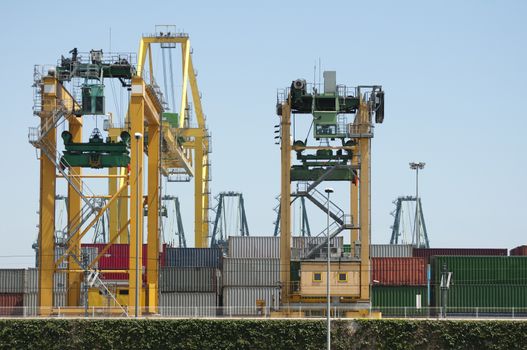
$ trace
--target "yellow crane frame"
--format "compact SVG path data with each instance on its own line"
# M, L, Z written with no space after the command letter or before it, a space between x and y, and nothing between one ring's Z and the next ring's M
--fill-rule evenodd
M359 166L359 181L356 185L350 181L350 201L351 215L354 225L358 223L359 227L351 230L352 252L356 241L360 241L360 297L358 301L369 302L370 298L370 247L371 225L370 203L371 137L356 137L357 144L352 148L355 155L350 164ZM291 238L292 234L291 207L291 153L293 149L291 133L291 98L289 94L281 106L281 118L280 122L281 134L281 173L280 222L280 280L282 287L281 297L283 305L290 302L291 292ZM367 135L371 134L372 116L370 108L361 96L359 108L351 128L359 135ZM313 147L309 149L324 149L324 147Z
M169 169L179 168L195 178L195 237L196 247L206 247L208 243L208 212L209 140L190 52L190 41L188 35L180 33L172 36L155 35L142 37L139 48L137 74L131 79L131 98L127 117L128 129L132 135L129 170L112 168L107 175L83 175L80 168L70 168L67 176L77 188L82 188L82 177L107 178L109 182L109 195L100 197L108 198L105 206L80 228L75 236L69 237L65 254L55 261L55 210L56 180L62 176L56 173L56 164L41 152L40 163L39 258L39 303L41 315L50 315L53 311L54 275L63 259L68 259L68 306L78 306L80 301L80 288L83 278L84 271L74 257L80 257L81 239L107 209L111 212L110 240L96 258L89 263L89 269L93 267L114 242L129 243L129 271L129 284L128 309L133 310L135 306L136 293L142 294L142 271L134 268L137 259L142 262L143 225L143 211L145 202L148 208L147 242L149 259L146 266L147 312L156 313L158 308L159 242L160 176L169 174ZM182 63L183 89L181 98L180 123L177 128L171 128L162 119L163 107L153 88L153 75L152 44L167 43L180 44L182 48ZM82 130L82 118L74 115L80 108L73 97L54 75L43 76L40 94L42 99L41 130L53 124L53 112L62 104L71 114L65 116L74 142L81 142ZM75 227L81 222L82 196L73 186L68 185L68 227ZM189 84L196 114L198 127L189 129L184 118L188 104L187 88ZM54 153L57 148L57 130L55 126L41 139ZM150 84L146 83L143 77L147 56L150 69ZM147 195L143 195L143 182L147 172ZM161 152L161 138L165 141L167 148L166 152ZM146 135L148 142L144 143L145 138L135 139L134 134ZM110 130L110 138L115 138L117 130ZM145 149L148 158L145 170ZM141 282L136 286L137 273ZM164 162L163 158L176 160ZM130 233L127 240L126 228ZM179 144L178 139L185 140Z

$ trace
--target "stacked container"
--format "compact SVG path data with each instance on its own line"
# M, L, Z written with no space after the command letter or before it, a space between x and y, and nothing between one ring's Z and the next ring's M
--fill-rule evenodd
M23 314L23 303L24 281L24 277L25 269L0 269L0 316L15 316Z
M24 271L23 305L24 307L24 316L34 316L38 315L38 298L39 272L37 268L30 268ZM64 272L56 272L54 275L54 283L53 306L56 307L63 307L67 305L67 274Z
M378 309L386 315L413 315L424 314L423 308L428 306L428 301L426 269L425 258L403 257L379 257L371 259L372 267L372 306Z
M112 281L128 280L128 273L110 272L105 272L105 270L129 270L129 244L112 244L102 257L98 260L98 267L100 270L100 278L104 280L114 280ZM93 244L82 244L83 249L91 248L96 250L98 255L103 250L107 243L97 243ZM143 243L142 258L142 269L145 270L148 259L147 252L148 254L147 245ZM145 279L146 275L142 277Z
M527 256L527 245L521 245L523 246L519 246L510 250L510 255L513 256Z
M229 249L229 257L224 259L223 268L223 298L224 314L233 316L248 315L256 315L260 313L266 313L275 308L279 303L280 260L279 237L229 237L228 245Z
M163 316L184 317L216 317L217 308L221 289L221 268L223 260L223 254L221 249L203 248L166 248L164 259L164 266L160 270L160 311Z
M511 312L511 308L524 308L522 312L527 312L527 256L435 256L431 260L433 275L433 301L436 307L442 306L441 299L441 281L443 265L451 275L450 284L447 294L447 311L452 312L474 312L473 308L479 308L481 313L488 313Z
M421 257L425 258L427 264L430 264L431 257L436 256L507 256L508 254L507 249L481 248L413 248L413 253L412 253L414 257Z

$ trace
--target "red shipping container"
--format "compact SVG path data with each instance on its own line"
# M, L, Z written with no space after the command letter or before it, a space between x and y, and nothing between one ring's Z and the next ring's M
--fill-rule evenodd
M527 245L521 245L523 246L519 246L510 250L510 255L513 256L527 256Z
M129 244L112 244L110 247L100 259L98 264L102 279L109 280L128 280L128 273L104 272L104 270L126 270L129 266ZM147 252L147 245L143 243L142 260L142 268L145 272L148 259ZM96 244L83 244L83 246L90 247L96 247L100 253L106 244L102 243L98 243ZM143 275L143 280L146 280L146 276Z
M508 256L508 249L484 248L413 248L413 257L421 257L425 258L427 264L431 263L430 262L430 257L435 256Z
M23 316L23 294L17 293L0 293L0 316Z
M425 258L407 257L390 257L388 258L372 258L372 285L383 285L414 286L427 285Z

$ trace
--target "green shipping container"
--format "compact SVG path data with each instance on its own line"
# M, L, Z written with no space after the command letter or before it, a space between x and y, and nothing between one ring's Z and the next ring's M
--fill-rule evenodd
M402 317L406 316L410 317L411 316L426 315L428 304L428 295L426 286L373 286L371 300L373 309L380 311L386 316L398 316ZM421 303L421 309L418 309L418 302L419 298Z
M502 285L480 286L474 285L455 285L451 285L447 293L447 312L456 313L475 313L477 307L480 314L487 313L511 313L514 307L517 314L523 313L527 313L527 286L509 285L504 284ZM441 300L440 287L435 287L433 295L434 306L441 307Z
M498 285L519 286L527 286L527 256L433 256L431 261L434 286L440 286L442 266L446 264L448 272L452 272L451 281L452 285L461 286L494 286Z

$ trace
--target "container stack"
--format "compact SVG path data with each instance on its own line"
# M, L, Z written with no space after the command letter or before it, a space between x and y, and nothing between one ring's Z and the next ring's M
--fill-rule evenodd
M412 256L417 257L421 257L425 258L427 264L430 264L431 258L435 256L507 256L508 254L507 249L485 248L413 248Z
M232 316L249 315L257 315L261 313L267 313L270 309L274 309L279 303L280 293L279 285L280 277L280 261L279 238L275 237L229 237L228 244L229 257L224 259L223 270L223 298L224 314Z
M521 245L523 246L519 246L510 250L510 256L527 256L527 245Z
M166 248L164 266L160 270L160 311L163 316L186 317L216 317L222 282L221 277L221 267L223 263L223 254L221 249L205 248Z
M25 269L0 269L0 316L15 316L23 314L23 303L24 281L24 277Z
M441 278L443 266L451 275L451 282L447 294L447 306L450 312L465 312L477 307L482 314L486 312L491 313L510 312L512 308L527 308L527 256L433 256L431 260L433 280L433 302L436 307L442 306L441 297Z
M38 315L38 298L39 272L37 268L28 268L24 274L24 292L23 296L24 316L34 316ZM56 307L63 307L67 305L67 274L64 272L56 272L54 275L54 283L53 306Z
M419 309L428 306L428 300L426 266L424 258L408 257L375 257L371 259L372 265L372 306L380 309L385 315L396 314L400 314L403 312L402 308L411 308L413 313L419 312Z

